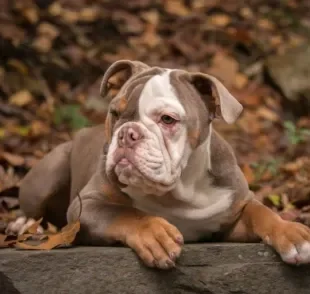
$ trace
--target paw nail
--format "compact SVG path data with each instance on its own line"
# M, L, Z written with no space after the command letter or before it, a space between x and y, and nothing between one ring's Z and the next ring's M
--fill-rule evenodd
M173 252L169 254L169 256L171 260L175 260L176 258L176 254L177 253Z
M183 238L179 236L179 237L176 238L177 244L178 242L181 246L184 242Z
M173 261L169 260L167 260L166 263L167 267L172 268L170 267L175 267L175 263Z

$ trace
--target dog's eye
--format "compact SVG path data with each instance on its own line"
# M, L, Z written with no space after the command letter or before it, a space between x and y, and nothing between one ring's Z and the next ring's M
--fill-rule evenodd
M164 124L169 125L174 124L176 121L177 120L172 117L168 115L163 115L161 118L161 120Z

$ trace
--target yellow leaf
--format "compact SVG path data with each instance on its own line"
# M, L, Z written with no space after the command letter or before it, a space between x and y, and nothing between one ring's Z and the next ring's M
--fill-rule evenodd
M5 137L6 131L4 128L0 128L0 139L4 138Z
M279 207L281 204L281 197L279 195L275 194L272 194L267 197L271 202L274 206Z
M17 126L15 127L16 126L12 127L10 131L13 133L17 134L21 136L27 136L29 134L30 130L30 126Z

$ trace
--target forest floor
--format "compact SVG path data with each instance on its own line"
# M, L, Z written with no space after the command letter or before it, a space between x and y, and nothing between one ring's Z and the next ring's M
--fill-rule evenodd
M300 69L304 63L294 61L310 55L305 48L310 45L310 5L308 1L265 1L261 0L237 1L173 0L169 1L135 0L128 1L116 0L105 1L69 0L18 0L14 1L0 0L0 205L0 233L4 231L8 221L19 215L17 194L19 182L29 169L49 151L59 143L69 140L75 131L82 127L104 122L107 105L99 95L99 84L106 69L113 62L120 59L136 59L152 65L216 74L244 106L244 111L236 124L230 126L218 121L216 128L232 144L241 167L256 197L281 214L283 218L300 221L310 226L310 92L306 85L310 85L309 73ZM291 74L287 77L282 77L288 67ZM297 77L299 85L296 90L293 77Z

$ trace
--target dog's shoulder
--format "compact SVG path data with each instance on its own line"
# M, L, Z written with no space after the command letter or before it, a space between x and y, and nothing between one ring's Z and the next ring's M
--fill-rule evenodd
M237 160L232 147L219 133L213 130L211 137L211 144L210 148L211 154L211 171L210 171L214 178L214 182L216 186L223 187L229 187L236 191L239 197L245 197L248 195L249 191L248 183L237 162Z
M105 143L105 138L104 125L98 125L93 127L89 127L81 129L74 134L70 162L71 167L72 193L74 193L84 187L96 171L100 157L103 152L103 147Z
M215 175L220 175L224 173L228 172L232 169L237 165L237 162L236 157L232 148L228 142L216 131L214 129L212 130L210 147L211 159L211 166L212 170Z

